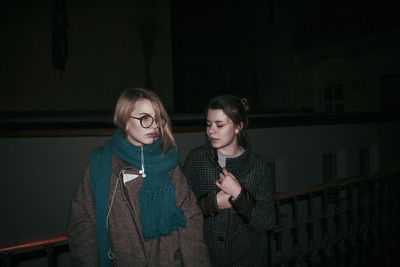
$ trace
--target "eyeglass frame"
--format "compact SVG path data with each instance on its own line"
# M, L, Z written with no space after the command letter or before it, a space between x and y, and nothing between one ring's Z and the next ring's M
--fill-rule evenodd
M154 121L157 121L157 118L155 118L150 115L146 115L141 117L140 118L132 116L128 116L131 118L132 118L136 119L140 121L140 126L141 124L142 128L147 129L151 127L153 125ZM152 118L152 121L148 127L145 127L142 122L146 117L148 117ZM164 127L165 126L167 122L165 118L161 118L162 123L162 127ZM160 127L160 125L157 126Z

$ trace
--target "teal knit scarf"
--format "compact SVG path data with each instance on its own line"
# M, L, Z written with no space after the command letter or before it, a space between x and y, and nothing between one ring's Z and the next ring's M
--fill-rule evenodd
M157 238L161 236L169 235L171 231L178 230L178 226L186 227L186 218L182 210L176 206L175 195L175 189L170 176L169 171L179 164L179 151L172 148L163 156L159 140L151 144L143 146L143 154L146 177L143 180L143 185L139 192L140 216L143 236L146 241L153 238ZM110 182L111 162L112 152L121 159L129 163L138 169L142 169L142 147L135 146L122 136L121 130L116 130L113 135L111 140L107 141L104 146L96 149L91 152L90 159L90 168L91 184L95 202L95 218L96 238L98 245L101 266L110 266L111 262L108 256L110 248L108 232L106 226L106 219L108 195Z

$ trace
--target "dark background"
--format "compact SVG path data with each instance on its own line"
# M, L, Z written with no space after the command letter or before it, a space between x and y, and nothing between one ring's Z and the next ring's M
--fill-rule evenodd
M362 112L399 111L399 97L400 73L398 52L400 20L393 3L386 1L255 1L185 1L181 0L161 1L94 1L62 0L14 1L6 0L1 3L0 85L1 91L0 110L3 119L12 117L23 118L30 114L41 114L45 117L72 114L82 117L111 114L118 96L124 88L141 86L155 90L162 98L171 114L202 113L204 105L210 97L219 94L235 94L249 99L254 113L315 112ZM325 84L329 86L339 84L338 90L333 89L340 98L334 110L327 108L329 100L326 95L330 89L321 89Z

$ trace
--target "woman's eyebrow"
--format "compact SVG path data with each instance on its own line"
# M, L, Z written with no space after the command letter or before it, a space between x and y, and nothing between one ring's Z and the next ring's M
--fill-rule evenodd
M150 114L145 112L141 112L141 113L138 114L140 115L142 115L147 116L145 115L150 116L152 116Z

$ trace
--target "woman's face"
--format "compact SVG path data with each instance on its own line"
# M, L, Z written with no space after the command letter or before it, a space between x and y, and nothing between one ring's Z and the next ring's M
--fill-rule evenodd
M136 102L132 111L130 115L131 116L128 121L126 125L126 129L127 137L128 141L137 146L142 146L147 144L151 144L159 138L160 132L158 126L158 121L160 120L155 120L152 125L148 128L143 128L139 119L134 118L143 118L151 121L150 115L154 120L155 116L155 111L151 102L147 99L140 99L136 101Z
M237 139L237 135L240 129L240 126L235 126L232 120L220 109L209 109L207 115L207 124L206 131L211 145L222 153L230 155L236 150L238 146Z

